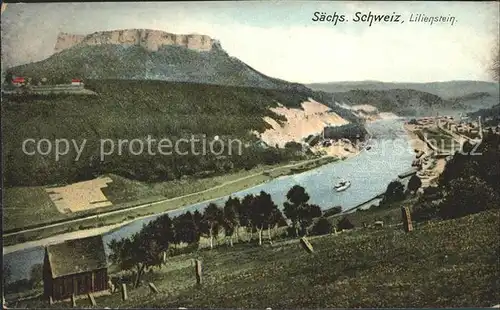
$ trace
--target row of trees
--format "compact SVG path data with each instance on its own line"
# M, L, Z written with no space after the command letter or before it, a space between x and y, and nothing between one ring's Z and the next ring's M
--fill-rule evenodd
M263 191L256 195L249 194L242 199L235 197L229 197L222 208L211 202L202 213L198 211L188 212L172 218L167 214L160 216L142 227L141 231L128 238L113 240L108 244L111 250L110 260L124 270L134 270L136 274L135 286L139 285L141 277L145 271L155 267L159 267L166 262L167 252L170 246L183 243L197 247L202 236L208 238L210 243L210 248L214 247L214 241L222 231L232 247L234 237L241 239L239 235L241 227L251 234L247 241L250 242L253 238L253 234L257 233L259 246L263 241L263 233L266 229L268 237L271 242L271 230L283 226L288 226L285 216L291 221L292 229L296 236L307 233L307 227L312 224L313 219L322 216L320 206L308 203L310 197L303 187L297 185L292 187L286 195L287 200L284 204L284 215L272 199L271 195Z

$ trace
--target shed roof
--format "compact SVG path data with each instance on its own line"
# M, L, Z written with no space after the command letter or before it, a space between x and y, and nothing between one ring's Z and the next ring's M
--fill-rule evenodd
M101 235L79 239L71 240L61 243L47 246L46 249L52 273L52 277L55 278L67 275L76 274L104 268L107 268L107 260Z

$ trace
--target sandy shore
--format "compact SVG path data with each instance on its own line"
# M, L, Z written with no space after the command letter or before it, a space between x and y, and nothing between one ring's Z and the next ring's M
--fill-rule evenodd
M421 161L423 161L422 170L417 174L421 179L422 183L422 187L427 187L431 185L436 183L439 177L444 170L446 165L446 160L443 158L435 158L431 155L432 151L427 144L427 143L420 139L415 133L416 128L415 125L405 124L404 127L410 138L410 143L413 149L416 150L416 153L423 152L423 154L420 158Z
M404 127L410 139L410 143L413 149L420 151L425 151L423 152L428 153L430 149L429 148L426 143L417 136L414 131L416 130L416 126L414 125L409 124L405 124Z

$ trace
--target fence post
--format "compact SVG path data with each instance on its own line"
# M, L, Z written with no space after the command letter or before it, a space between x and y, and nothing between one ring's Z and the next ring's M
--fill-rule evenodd
M154 284L155 283L149 282L148 285L151 290L153 293L157 293L159 292L157 288Z
M411 232L413 229L412 221L411 219L411 215L410 211L408 207L402 207L402 214L403 224L405 232Z
M122 283L122 300L125 301L128 299L127 290L126 284L124 283Z
M202 264L200 260L195 260L195 267L196 281L198 285L201 285L202 281Z
M302 237L300 240L300 242L303 248L309 253L313 253L314 251L312 246L306 238L307 237Z

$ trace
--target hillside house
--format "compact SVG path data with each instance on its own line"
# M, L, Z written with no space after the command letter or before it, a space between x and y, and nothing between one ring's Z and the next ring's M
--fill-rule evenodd
M108 290L108 284L107 261L103 241L101 236L95 236L86 238L66 241L67 242L46 246L45 251L43 270L44 297L54 301L68 299L74 294L76 296L95 292L99 292Z
M79 86L83 86L83 84L82 80L78 79L72 79L71 84L72 85Z
M20 86L25 85L26 81L24 77L16 77L12 79L12 84L15 86Z

